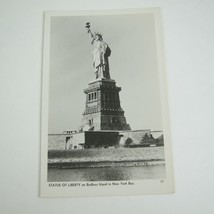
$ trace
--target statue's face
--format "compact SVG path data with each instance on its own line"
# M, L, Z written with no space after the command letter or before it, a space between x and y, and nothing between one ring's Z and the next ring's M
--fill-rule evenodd
M100 36L98 35L96 35L95 38L96 41L99 41L100 40Z
M96 42L97 41L101 41L102 39L102 37L101 36L97 34L95 37Z

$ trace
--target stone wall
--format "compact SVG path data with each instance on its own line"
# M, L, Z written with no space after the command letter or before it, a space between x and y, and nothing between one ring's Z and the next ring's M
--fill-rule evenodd
M85 140L85 134L84 132L82 133L77 133L70 136L67 136L66 149L82 149L84 148Z
M132 140L132 144L139 144L142 138L145 134L146 133L150 133L150 132L149 128L148 130L118 131L88 131L80 133L66 134L53 134L48 136L48 149L51 150L77 149L87 148L102 147L119 147L117 146L123 147L127 138L131 138Z
M65 144L66 136L68 135L64 134L49 134L48 137L48 150L64 150L65 148Z
M120 143L119 141L120 146L124 146L124 144L127 138L131 138L133 140L133 144L139 144L142 138L145 134L145 133L149 133L150 132L149 128L148 130L141 130L125 131L121 131L119 132L120 136Z

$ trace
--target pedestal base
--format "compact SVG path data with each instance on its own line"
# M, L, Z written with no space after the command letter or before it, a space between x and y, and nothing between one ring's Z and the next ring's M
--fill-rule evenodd
M85 110L83 114L82 122L81 126L84 131L91 130L97 131L102 130L130 130L130 126L127 124L123 109L121 108L120 103L119 92L121 88L116 86L116 82L111 79L99 79L89 83L89 87L83 91L86 93L86 106Z

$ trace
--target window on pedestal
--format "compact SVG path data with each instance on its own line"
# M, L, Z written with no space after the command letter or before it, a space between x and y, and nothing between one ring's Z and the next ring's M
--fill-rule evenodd
M88 94L88 100L91 101L98 99L97 98L97 92L93 92L93 93Z
M90 118L89 123L90 126L93 125L93 119L91 119Z

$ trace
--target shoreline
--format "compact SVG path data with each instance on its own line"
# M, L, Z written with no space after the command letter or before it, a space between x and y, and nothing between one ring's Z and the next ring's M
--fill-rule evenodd
M165 164L165 160L161 159L152 159L150 160L135 160L109 161L76 161L78 162L70 161L60 161L48 162L48 169L69 169L88 168L96 168L115 167L142 167L159 165L163 165Z

